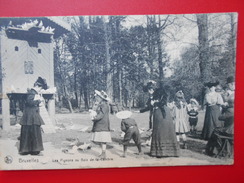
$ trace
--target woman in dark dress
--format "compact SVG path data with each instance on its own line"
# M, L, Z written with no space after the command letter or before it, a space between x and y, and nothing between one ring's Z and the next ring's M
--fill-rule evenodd
M39 113L39 106L44 104L42 102L42 98L39 94L39 92L43 89L47 89L46 81L42 78L40 76L34 84L34 87L30 90L28 91L27 96L26 103L22 118L21 118L20 122L21 128L20 141L19 154L24 155L30 154L33 155L37 155L42 151L44 150L43 146L41 130L41 125L45 124L44 123Z
M140 113L143 113L148 111L150 112L149 115L149 130L153 129L152 128L152 122L153 110L153 106L151 105L151 101L153 98L153 94L156 87L156 82L152 80L151 80L147 83L148 84L144 86L143 89L144 92L148 92L149 96L149 97L146 103L146 107L140 110Z
M207 140L211 137L212 133L216 127L222 127L222 123L219 121L218 117L220 116L221 112L221 105L223 105L223 99L221 95L217 92L215 90L216 86L220 83L218 82L210 82L205 85L209 88L209 92L205 95L205 100L206 110L205 115L204 124L202 132L202 139Z
M178 157L179 155L179 144L177 143L174 125L170 110L167 106L167 97L166 92L162 89L156 89L153 95L153 99L152 103L154 107L153 112L153 122L152 139L150 153L151 156L158 157Z

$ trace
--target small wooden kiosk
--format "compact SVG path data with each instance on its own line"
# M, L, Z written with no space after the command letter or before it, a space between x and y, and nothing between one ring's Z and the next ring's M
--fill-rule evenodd
M54 68L53 45L53 40L70 31L70 25L62 20L61 17L37 17L35 18L4 18L0 19L0 86L1 100L2 122L2 126L4 130L9 130L10 126L10 100L11 102L11 108L19 107L21 110L21 106L16 106L16 102L21 103L25 98L27 90L31 88L36 80L39 76L45 78L49 87L54 88ZM53 119L55 112L55 102L53 99L55 93L51 91L43 95L47 102L47 106L49 115Z

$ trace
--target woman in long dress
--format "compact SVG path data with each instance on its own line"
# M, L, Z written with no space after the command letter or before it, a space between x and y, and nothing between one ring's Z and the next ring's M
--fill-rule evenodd
M44 105L40 96L39 93L42 89L47 89L46 81L42 78L40 76L34 84L34 86L27 94L26 104L23 115L20 121L21 128L20 141L19 153L22 155L26 155L29 154L33 155L37 155L42 151L44 150L43 146L41 130L41 125L45 124L44 123L43 120L40 115L39 111L39 107L40 105Z
M215 82L215 83L210 82L205 85L209 88L209 92L205 95L205 100L206 110L205 115L204 124L201 136L202 136L202 139L207 140L211 137L212 133L216 127L222 127L222 123L218 119L221 113L221 105L223 105L224 104L222 96L217 92L215 90L216 86L220 83L219 82Z
M174 126L173 121L170 110L167 106L167 97L166 92L162 89L156 89L153 96L153 100L152 102L154 107L153 114L153 122L152 139L150 153L151 156L158 157L178 157L179 155L179 146L176 139L175 129Z

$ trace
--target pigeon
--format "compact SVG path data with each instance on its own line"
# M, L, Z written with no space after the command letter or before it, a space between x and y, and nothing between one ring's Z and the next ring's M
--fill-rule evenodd
M121 133L120 137L122 137L123 138L125 134L126 133L122 132Z
M33 24L36 25L38 24L38 20L37 19L33 21Z
M9 27L13 27L12 21L10 21L8 25Z
M48 26L47 28L46 26L45 32L49 32L50 28L50 26Z
M45 32L45 27L43 25L41 28L42 33L44 30Z
M50 26L49 32L53 33L55 29L56 28L51 28Z
M40 28L44 27L43 26L43 22L41 20L38 26Z
M28 27L27 23L24 23L21 27L22 29L27 30L28 28Z
M86 150L91 148L91 144L90 143L86 143L86 142L80 145L77 145L78 149L83 150L81 151L86 151Z

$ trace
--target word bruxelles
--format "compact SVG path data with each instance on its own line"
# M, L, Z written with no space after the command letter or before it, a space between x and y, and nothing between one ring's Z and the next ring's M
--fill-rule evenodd
M38 159L34 158L27 159L19 158L19 163L37 163L40 161Z

